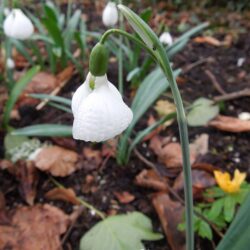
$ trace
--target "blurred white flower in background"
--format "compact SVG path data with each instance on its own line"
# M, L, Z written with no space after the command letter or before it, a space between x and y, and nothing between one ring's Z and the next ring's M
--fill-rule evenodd
M160 36L159 38L160 42L164 44L169 46L173 44L173 39L170 33L168 32L163 32Z
M8 69L12 69L15 68L15 63L12 58L7 58L6 62L6 66Z
M113 2L108 2L108 3L104 9L103 11L102 18L103 24L108 27L113 26L118 23L118 11L115 3Z
M28 17L19 9L13 9L9 14L4 21L3 26L5 35L16 39L24 40L28 38L32 35L34 31L34 27L32 23Z
M238 117L239 119L243 121L247 121L250 120L250 113L248 112L243 112L239 114Z
M72 99L72 109L74 118L73 129L73 137L80 140L98 142L110 139L121 133L128 127L132 120L133 114L130 108L123 102L121 94L113 84L109 82L106 75L98 77L94 77L89 73L85 81L76 91ZM94 87L92 80L95 80Z

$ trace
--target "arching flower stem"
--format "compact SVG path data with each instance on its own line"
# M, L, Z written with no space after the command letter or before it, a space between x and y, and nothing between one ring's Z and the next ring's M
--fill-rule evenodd
M104 44L107 39L109 35L114 34L122 35L126 37L132 41L136 43L147 51L159 65L163 71L169 83L176 106L177 112L177 118L179 129L180 137L182 152L183 166L184 178L185 206L186 233L187 247L188 250L194 250L194 246L193 213L193 205L192 182L191 172L190 157L189 146L188 131L186 117L184 108L180 93L172 71L166 52L163 47L156 44L156 48L151 48L141 41L132 35L122 30L116 29L110 29L103 34L100 40L100 43Z
M119 29L109 29L103 34L99 42L102 44L104 44L108 37L109 36L113 34L117 34L126 37L132 41L136 43L143 48L152 56L155 61L157 61L156 57L155 56L152 52L151 49L140 40L134 36L130 34L129 33Z

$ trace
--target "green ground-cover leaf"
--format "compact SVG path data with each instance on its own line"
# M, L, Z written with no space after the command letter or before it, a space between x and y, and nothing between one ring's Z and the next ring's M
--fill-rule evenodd
M221 241L216 249L217 250L249 250L249 246L250 224L250 196L248 193L248 196L240 208L235 218L231 224L223 239Z
M141 241L144 240L158 240L162 238L162 235L158 233L154 233L152 230L152 225L150 219L141 213L137 212L133 212L126 215L118 215L109 217L105 219L97 224L86 233L82 238L80 244L80 250L95 250L99 249L104 250L120 250L145 249Z
M206 98L201 97L194 101L193 106L192 104L193 107L189 113L187 115L187 119L189 126L202 126L206 125L209 121L219 114L219 107L218 105L214 105L213 101Z

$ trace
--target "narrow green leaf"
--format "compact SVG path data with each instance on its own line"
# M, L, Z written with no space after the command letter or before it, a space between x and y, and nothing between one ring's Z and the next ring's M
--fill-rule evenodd
M63 105L57 103L51 102L49 102L48 105L63 111L68 113L72 113L72 110L70 108L66 107Z
M249 250L249 246L250 224L250 195L249 193L246 199L240 208L235 218L231 224L224 237L221 241L216 249L217 250Z
M38 72L39 72L40 68L39 66L35 66L28 71L26 73L15 85L12 90L8 99L5 106L4 112L3 123L4 127L7 127L10 117L10 114L19 96L22 92L23 90L26 86Z
M69 106L71 106L71 100L63 97L58 96L54 96L46 94L29 94L29 96L37 99L46 100L46 99L56 102Z
M111 216L105 219L98 223L85 234L82 238L80 244L80 250L120 250L145 249L141 241L144 240L157 240L162 239L162 235L152 231L152 225L150 219L141 213L137 212L133 212L126 215L121 215Z
M119 9L126 18L130 24L136 32L149 48L155 50L155 47L157 44L158 39L155 33L150 29L148 25L131 10L125 6L120 4L118 6Z
M11 132L12 135L16 135L35 136L45 136L64 137L68 137L72 136L72 128L71 126L55 124L43 124L41 125L36 125L30 126L15 130Z
M65 45L67 49L70 49L70 45L72 42L73 37L80 20L81 15L81 11L79 10L78 10L74 12L74 14L69 21L67 26L64 32L63 31L63 36L65 40Z
M33 64L33 63L31 55L30 55L25 47L22 42L16 39L12 38L10 38L10 42L14 45L19 53L24 56L27 61L28 59L28 61L32 66Z

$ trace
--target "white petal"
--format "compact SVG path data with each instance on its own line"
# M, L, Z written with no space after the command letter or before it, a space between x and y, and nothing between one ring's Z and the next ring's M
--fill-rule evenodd
M114 85L106 80L102 85L98 78L96 80L97 84L96 88L86 97L82 100L80 105L74 111L73 137L79 140L100 142L114 137L124 131L132 121L133 115L131 110L123 101L119 92Z
M118 11L116 7L116 4L112 2L109 2L104 9L102 17L102 20L105 26L114 26L118 21Z
M91 89L90 89L88 84L90 76L90 74L89 72L85 81L76 91L73 96L71 106L73 114L75 114L77 111L82 101L91 93Z
M7 17L5 20L3 25L4 31L7 36L22 40L29 38L33 33L34 31L34 27L33 25L27 16L19 9L14 9Z

